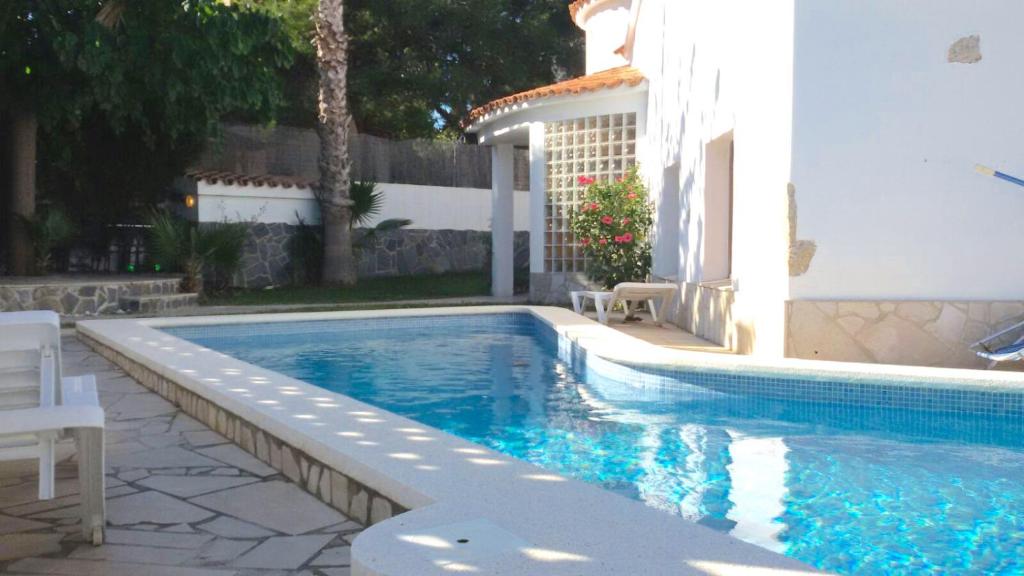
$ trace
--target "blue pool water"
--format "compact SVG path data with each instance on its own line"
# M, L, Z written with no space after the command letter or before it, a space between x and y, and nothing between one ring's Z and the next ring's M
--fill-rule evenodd
M828 570L851 574L975 573L980 574L1024 574L1024 415L1016 396L969 397L871 388L870 393L908 406L900 409L852 404L846 391L803 402L778 390L845 390L843 383L710 378L697 373L634 370L583 357L579 351L557 341L554 332L527 314L497 315L173 328L167 332L248 362L350 396L562 474L588 482Z

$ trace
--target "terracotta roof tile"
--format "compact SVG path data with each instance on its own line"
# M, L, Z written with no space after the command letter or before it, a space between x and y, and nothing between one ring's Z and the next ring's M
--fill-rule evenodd
M223 183L229 185L262 187L299 188L316 188L318 181L292 176L264 175L249 175L224 171L194 169L186 172L185 176L193 180L206 182L212 184Z
M646 79L639 70L630 66L622 66L550 85L532 89L498 99L472 110L467 118L467 125L475 122L491 112L510 105L554 96L573 95L626 86L637 86Z
M585 5L593 1L594 0L575 0L570 3L568 8L572 19L575 22L577 12Z

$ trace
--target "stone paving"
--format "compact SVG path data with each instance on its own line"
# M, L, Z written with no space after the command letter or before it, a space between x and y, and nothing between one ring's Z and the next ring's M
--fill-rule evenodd
M104 546L95 547L85 542L79 531L77 470L71 444L58 446L64 458L58 468L55 500L36 501L37 477L33 462L0 462L0 574L53 574L75 576L259 576L270 575L349 576L350 543L363 527L311 496L272 469L131 379L118 368L72 338L63 338L63 364L66 375L95 374L106 414L107 498L107 537Z

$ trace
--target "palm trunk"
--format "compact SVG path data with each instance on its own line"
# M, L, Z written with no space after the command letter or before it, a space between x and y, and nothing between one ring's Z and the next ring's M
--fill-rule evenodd
M356 283L356 275L349 223L351 219L349 191L350 185L350 166L348 152L349 127L351 119L347 101L347 43L343 23L343 0L319 0L316 18L316 42L319 71L319 107L318 130L320 138L320 181L317 196L321 207L324 247L323 280L326 284L350 286Z
M29 224L35 213L36 173L36 153L37 121L33 111L22 108L16 108L11 111L10 169L11 173L8 244L10 248L9 257L9 269L13 275L29 275L33 270L34 256Z

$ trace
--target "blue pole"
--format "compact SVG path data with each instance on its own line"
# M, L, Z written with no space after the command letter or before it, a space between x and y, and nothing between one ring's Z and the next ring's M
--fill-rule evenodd
M990 176L1024 187L1024 180L1002 172L980 165L976 165L975 170L984 175Z

